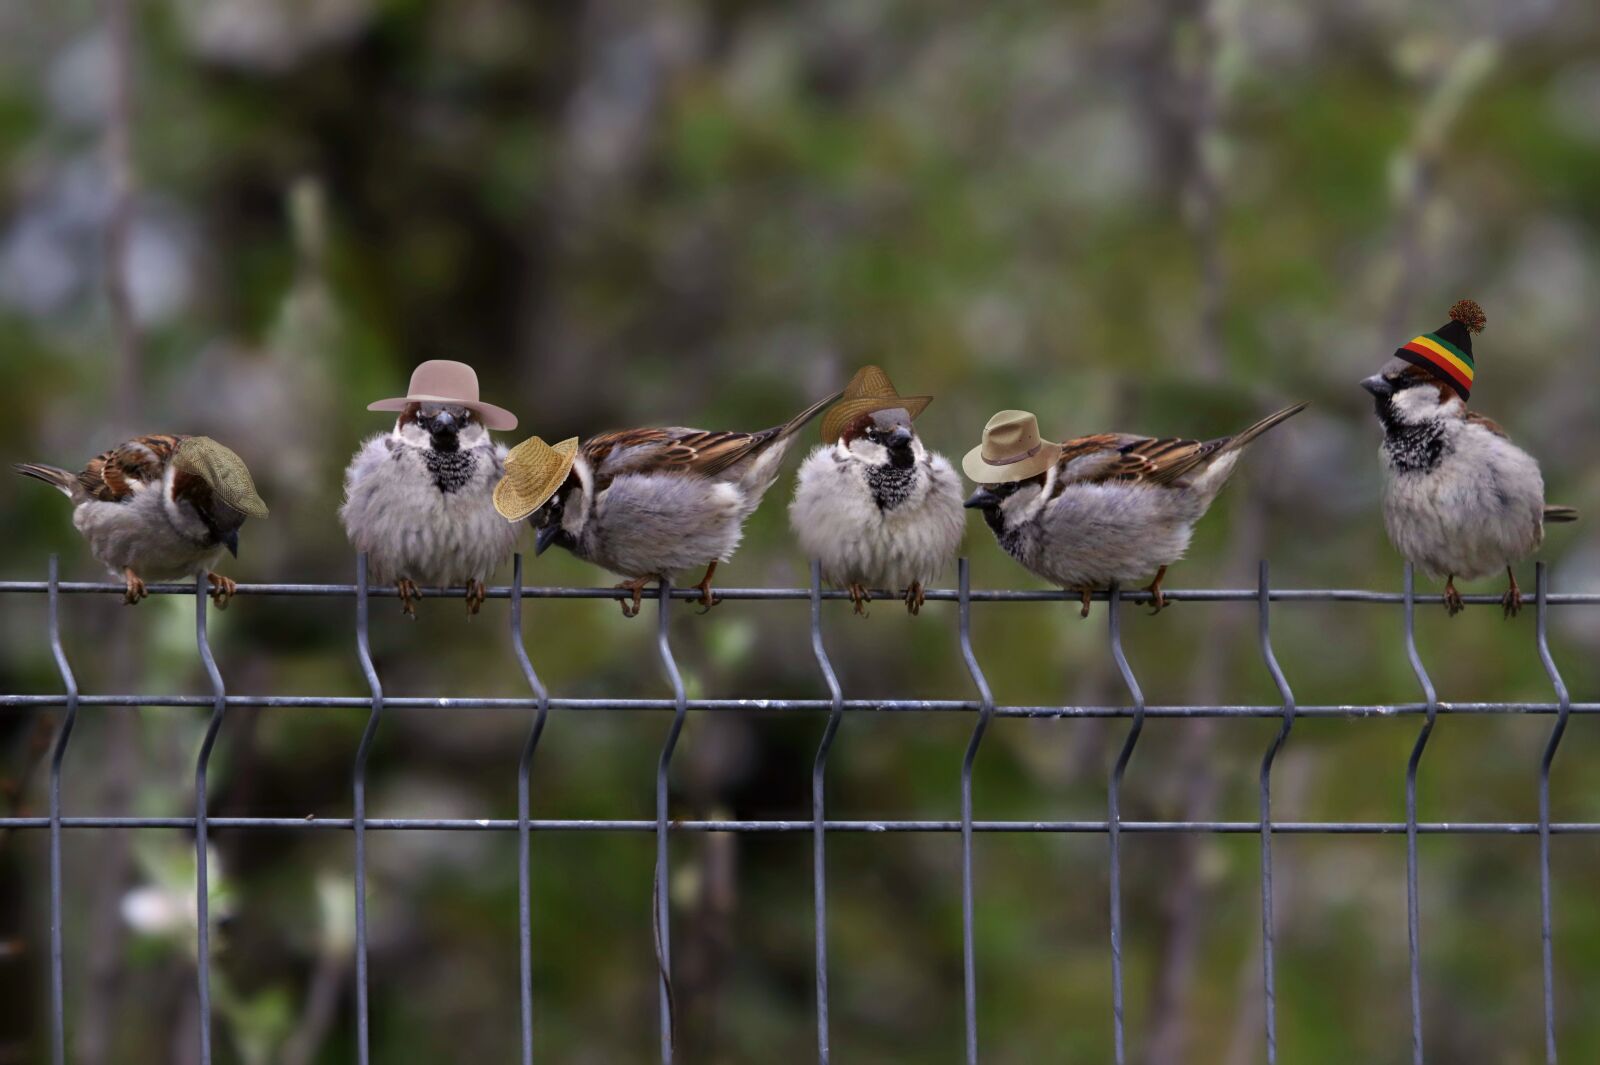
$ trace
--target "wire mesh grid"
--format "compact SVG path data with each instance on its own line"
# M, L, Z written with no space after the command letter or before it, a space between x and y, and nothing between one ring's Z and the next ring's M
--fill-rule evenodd
M356 651L369 688L368 696L229 695L208 642L206 583L150 585L151 593L194 596L196 651L212 687L211 696L82 694L62 646L59 608L62 595L123 593L119 584L61 581L54 556L46 582L0 581L0 594L47 595L48 639L63 684L61 694L0 694L0 706L62 708L49 763L48 817L0 816L0 828L48 831L51 1061L65 1065L68 1008L63 979L62 833L69 829L186 829L194 832L200 1062L212 1061L207 845L210 830L350 831L354 842L355 922L354 963L357 1060L370 1062L365 834L369 831L516 832L518 839L520 1061L533 1062L536 1024L531 917L532 835L537 832L653 832L657 851L651 894L662 1062L675 1060L670 911L666 891L674 833L812 833L817 1057L830 1061L826 847L832 833L960 833L965 1059L974 1064L979 1058L973 841L975 833L1104 834L1108 844L1113 1046L1118 1065L1128 1058L1123 1002L1122 833L1259 835L1265 1057L1277 1063L1273 837L1277 835L1405 835L1412 1060L1424 1062L1418 840L1420 835L1534 835L1538 837L1545 1058L1557 1062L1550 837L1563 834L1600 835L1600 822L1551 822L1549 778L1571 714L1600 714L1600 703L1574 703L1550 652L1547 627L1552 607L1600 604L1600 594L1552 594L1547 569L1539 564L1534 605L1537 651L1555 696L1551 702L1441 702L1415 643L1415 607L1443 599L1416 594L1413 571L1406 567L1403 593L1326 589L1273 589L1263 560L1256 589L1167 591L1170 601L1255 603L1259 652L1281 700L1277 705L1148 705L1122 645L1121 605L1150 601L1150 593L1113 590L1095 597L1109 603L1109 651L1130 699L1125 706L997 706L971 641L971 604L1078 600L1075 593L971 589L967 560L959 561L957 588L928 590L927 599L957 603L960 652L978 698L958 700L846 700L823 638L821 602L848 595L824 589L814 562L809 589L722 588L724 600L809 601L812 649L828 699L688 699L668 635L672 603L699 596L664 582L658 594L657 654L673 694L670 699L552 698L538 675L522 640L524 600L619 598L614 588L525 587L518 555L512 585L489 589L488 597L509 599L510 648L530 693L526 698L386 698L369 646L370 599L398 594L391 588L369 588L365 557L358 557L355 584L239 584L237 595L354 598ZM518 765L516 819L370 818L366 815L367 760L387 707L525 710L532 715ZM208 814L208 763L230 707L368 708L368 718L352 765L352 818L221 817ZM689 712L809 711L828 715L812 768L810 820L687 820L670 818L668 786L674 751ZM195 768L193 817L64 816L61 798L62 773L80 707L211 707ZM960 818L956 820L829 820L826 810L827 759L846 713L970 713L975 723L959 767ZM1116 718L1129 724L1109 778L1106 819L1066 821L979 820L974 817L972 774L986 732L994 718ZM1279 719L1280 724L1260 762L1258 821L1122 819L1121 787L1147 718ZM1299 718L1416 717L1422 722L1405 771L1403 821L1275 821L1272 810L1273 767ZM534 819L529 796L541 736L551 709L670 712L671 718L656 766L654 819ZM1406 650L1423 699L1405 704L1299 706L1273 651L1270 606L1275 602L1355 602L1402 607ZM1440 715L1546 715L1554 719L1537 768L1538 822L1422 822L1418 818L1417 782L1430 737ZM464 590L424 590L427 597L462 597ZM1466 602L1499 603L1481 595Z

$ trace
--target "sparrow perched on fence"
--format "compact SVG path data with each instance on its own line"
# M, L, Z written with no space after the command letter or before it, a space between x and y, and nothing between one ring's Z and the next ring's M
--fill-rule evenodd
M986 426L983 443L965 456L963 470L981 486L964 505L979 509L1004 550L1029 570L1063 587L1082 593L1082 616L1089 616L1091 591L1114 584L1132 583L1154 572L1154 580L1148 587L1157 613L1167 605L1160 587L1169 565L1184 557L1195 526L1230 476L1243 449L1267 431L1306 408L1302 403L1271 415L1235 435L1204 442L1109 433L1076 438L1059 444L1041 441L1034 415L1019 411L1000 411Z
M404 614L414 617L418 586L466 586L468 614L476 614L486 596L486 578L513 554L519 529L496 513L491 494L504 472L505 447L492 441L488 431L515 429L518 420L510 412L480 400L476 374L469 365L435 359L416 367L407 396L375 402L367 409L400 412L392 431L370 437L357 451L345 474L345 501L339 512L349 539L358 552L366 552L373 581L397 585Z
M627 429L605 433L577 445L574 439L554 449L536 437L522 443L508 457L506 478L496 496L501 514L513 522L532 516L539 555L555 544L586 560L629 579L617 586L632 593L632 600L621 602L624 616L637 616L644 586L685 568L707 566L699 584L701 606L708 609L718 602L710 587L718 563L729 560L740 542L743 525L775 480L794 433L839 397L837 393L810 406L782 425L755 433L704 430L680 427Z
M807 556L820 560L823 579L848 589L857 614L865 615L871 588L903 589L908 612L918 614L924 601L924 587L954 559L965 529L959 480L947 459L925 448L911 423L932 400L926 396L900 396L882 369L870 365L860 370L822 422L823 445L814 449L800 467L789 512L791 526Z
M1435 578L1445 577L1444 602L1452 617L1465 607L1454 579L1476 579L1504 570L1510 583L1501 603L1506 617L1517 615L1523 601L1512 566L1535 552L1543 541L1546 523L1578 520L1574 508L1545 505L1543 478L1537 460L1511 442L1499 424L1467 408L1475 375L1471 338L1485 327L1485 314L1474 301L1461 300L1450 309L1450 321L1434 333L1420 335L1401 347L1384 370L1360 382L1373 397L1385 438L1380 453L1385 472L1384 519L1389 538L1403 557Z
M268 512L243 461L232 451L208 437L158 434L137 437L92 459L80 473L36 463L16 464L16 471L56 487L74 503L73 524L88 542L93 556L125 582L125 602L132 605L146 596L145 580L174 580L204 571L216 604L225 609L235 589L235 582L213 571L225 551L237 557L238 531L247 517L265 518Z

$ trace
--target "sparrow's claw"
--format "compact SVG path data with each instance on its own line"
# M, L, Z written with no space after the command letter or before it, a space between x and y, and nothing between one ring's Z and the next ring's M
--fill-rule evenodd
M866 605L872 600L869 591L865 585L853 582L848 585L848 590L853 606L853 611L856 615L864 617L870 616Z
M123 573L125 584L125 590L124 601L126 605L133 605L137 603L148 595L145 583L131 568L124 568Z
M909 614L914 616L919 615L926 598L922 582L914 582L907 590L904 598Z
M1449 615L1453 617L1462 612L1465 607L1462 597L1454 585L1453 575L1448 578L1443 594L1444 604Z
M234 580L213 572L208 572L207 579L210 589L209 595L219 610L226 609L236 591L237 584Z
M1162 590L1162 583L1166 575L1168 566L1161 566L1153 582L1145 590L1152 595L1153 605L1150 616L1158 614L1170 604Z
M1091 600L1093 589L1088 587L1078 589L1081 597L1081 610L1080 617L1085 619L1089 617L1091 613Z
M617 589L631 592L631 607L627 597L619 600L624 617L630 618L637 617L641 609L643 588L649 583L650 578L645 577L632 581L626 581L613 586Z
M416 584L408 578L401 578L396 584L403 612L406 616L414 620L416 617L415 602L420 596Z
M477 615L487 597L487 588L484 581L474 579L468 581L466 585L466 608L469 616Z
M1510 582L1508 590L1502 598L1502 605L1505 618L1509 619L1519 615L1523 604L1523 597L1513 572L1508 568L1508 575Z
M718 565L718 561L712 561L702 579L696 586L701 592L698 602L702 608L698 613L705 614L722 601L721 597L715 595L712 590L712 579Z

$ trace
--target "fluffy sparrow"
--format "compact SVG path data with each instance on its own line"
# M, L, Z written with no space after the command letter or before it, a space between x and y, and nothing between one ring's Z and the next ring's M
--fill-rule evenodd
M839 397L835 394L809 407L780 426L753 433L680 428L644 428L613 431L588 439L578 448L565 479L530 517L537 531L537 554L557 544L583 559L629 579L616 586L632 593L632 602L622 601L624 616L637 616L644 586L679 570L706 565L699 601L706 610L717 603L710 586L718 563L730 559L740 542L743 525L775 480L794 433Z
M908 612L918 614L924 601L924 587L953 561L963 535L964 519L959 479L947 459L925 448L911 423L932 398L899 396L878 367L865 367L823 423L824 444L809 453L797 474L795 494L789 508L790 523L804 552L820 561L824 579L849 591L857 614L865 615L871 588L903 589Z
M1167 605L1160 587L1169 566L1185 555L1195 523L1203 516L1233 471L1245 446L1307 406L1300 404L1273 414L1237 434L1204 442L1109 433L1071 439L1058 445L1039 442L1032 414L1005 411L991 420L983 445L968 455L963 468L980 486L964 505L979 509L1004 550L1029 570L1065 588L1082 592L1082 616L1089 616L1091 591L1114 584L1129 584L1155 573L1149 588L1157 613Z
M267 517L267 508L257 494L246 467L236 454L207 437L157 434L137 437L94 458L78 473L42 464L16 464L17 472L52 485L73 501L73 524L86 539L95 558L125 582L125 602L132 605L146 596L145 580L174 580L205 570L215 604L225 608L235 589L235 582L213 571L225 551L237 557L238 531L248 516Z
M376 403L368 409L401 410L392 430L369 438L359 448L345 473L345 500L339 513L352 546L367 554L372 581L397 585L404 614L414 618L418 586L442 587L466 584L468 614L476 614L486 596L486 578L513 554L519 529L496 512L491 493L504 473L505 447L491 440L489 428L515 428L516 418L499 408L478 401L476 377L469 366L437 360L417 368L408 397Z
M1546 506L1541 472L1537 460L1511 442L1503 428L1467 406L1475 371L1470 338L1482 330L1486 318L1476 302L1464 300L1451 307L1451 322L1436 332L1420 336L1403 347L1382 371L1360 382L1371 395L1385 436L1380 453L1385 474L1384 519L1389 538L1403 557L1435 578L1445 577L1444 601L1451 616L1464 609L1454 579L1478 579L1504 570L1510 585L1501 602L1507 618L1519 613L1523 599L1512 567L1541 547L1547 522L1575 522L1578 513L1570 507Z

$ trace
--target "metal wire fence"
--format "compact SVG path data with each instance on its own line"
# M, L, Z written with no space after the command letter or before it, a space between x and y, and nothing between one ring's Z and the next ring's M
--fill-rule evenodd
M1182 602L1254 602L1260 655L1281 699L1276 705L1148 705L1122 645L1121 605L1150 601L1149 593L1099 593L1109 604L1109 650L1130 698L1125 706L996 705L971 641L972 604L1077 601L1076 593L971 589L967 560L962 559L957 588L928 590L927 599L958 604L960 651L978 697L958 700L846 700L825 646L820 603L847 595L823 589L815 563L809 589L735 588L718 590L724 600L809 601L812 649L829 699L688 699L668 635L672 604L700 594L665 584L658 594L657 651L673 695L666 699L563 699L549 695L525 649L522 631L523 600L620 598L616 589L524 587L519 555L512 585L490 588L488 598L510 599L510 647L530 693L526 698L387 698L369 648L370 599L396 596L395 589L368 587L365 558L358 558L355 584L239 584L238 596L354 598L356 651L370 691L366 696L229 695L208 642L206 583L149 585L150 593L194 596L196 650L212 686L212 695L82 694L62 645L59 606L63 595L121 595L121 584L63 582L52 556L48 580L0 582L0 594L48 596L48 640L61 677L61 694L0 694L0 706L62 708L49 765L47 817L0 817L0 829L45 830L49 835L50 1019L52 1062L65 1065L69 1008L63 982L62 833L74 829L186 829L194 831L200 1062L209 1065L212 1054L207 846L210 831L350 832L353 836L356 916L354 970L358 1061L370 1062L366 835L368 831L516 832L518 839L521 1057L524 1065L533 1062L536 1023L531 924L531 842L534 832L654 832L656 859L651 898L659 996L661 1061L675 1060L671 917L666 892L673 836L688 833L812 833L817 1057L830 1061L826 848L832 833L960 833L966 1061L979 1061L973 841L975 833L1104 834L1108 841L1112 1023L1116 1063L1126 1062L1121 841L1123 833L1259 835L1265 1060L1277 1063L1273 837L1277 835L1405 835L1412 1051L1416 1065L1424 1062L1418 840L1419 835L1538 835L1545 1056L1557 1063L1550 841L1554 834L1600 834L1600 823L1550 821L1551 771L1571 714L1600 714L1600 703L1573 703L1548 646L1548 617L1553 607L1600 603L1600 594L1553 594L1545 565L1539 566L1535 600L1537 650L1556 697L1550 702L1442 702L1416 647L1414 620L1417 603L1441 603L1441 597L1417 595L1409 566L1402 593L1324 589L1273 589L1263 561L1255 589L1167 591L1167 599ZM369 818L366 813L367 763L386 708L523 710L532 716L518 766L516 819ZM352 818L221 817L208 814L208 765L227 712L233 707L369 709L351 773ZM677 742L689 712L823 712L828 718L812 767L810 820L678 820L670 817L668 783ZM60 782L81 707L210 706L211 715L196 761L193 817L64 816ZM959 820L836 820L825 811L828 757L845 714L859 712L972 714L973 730L959 766ZM987 730L995 718L1121 718L1129 727L1109 778L1106 819L1067 821L978 820L974 816L972 774ZM1275 718L1281 722L1260 762L1258 821L1124 820L1120 811L1122 782L1148 718ZM1299 718L1415 717L1422 722L1405 773L1403 822L1275 821L1272 809L1273 767ZM541 737L551 709L660 712L672 715L655 769L656 819L534 819L528 798ZM1423 698L1406 704L1299 706L1273 651L1270 609L1274 602L1354 602L1402 608L1406 649ZM1550 715L1554 721L1538 765L1538 822L1423 822L1418 819L1417 782L1430 737L1440 715ZM457 589L423 591L427 597L463 597ZM1485 595L1467 602L1498 604Z

